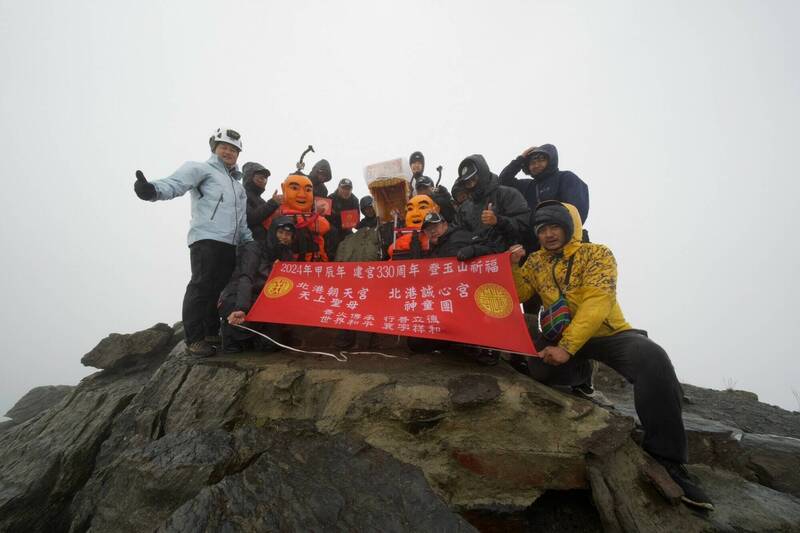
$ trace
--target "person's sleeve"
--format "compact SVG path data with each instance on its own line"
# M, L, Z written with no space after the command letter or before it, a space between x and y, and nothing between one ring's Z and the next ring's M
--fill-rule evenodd
M254 240L253 237L252 232L248 226L247 221L248 221L247 212L246 208L239 216L239 244L250 242Z
M154 185L156 192L156 198L152 201L159 200L169 200L181 196L191 189L196 187L204 180L207 175L207 168L202 164L195 162L186 162L175 172L171 175L165 178L150 182Z
M529 231L530 209L525 199L520 192L515 189L508 188L503 193L503 215L497 215L498 222L497 223L498 230L515 241L519 241L525 233Z
M258 244L254 242L250 242L240 247L241 252L240 261L240 273L237 285L236 302L236 310L248 312L251 306L252 290L256 277L260 261L260 250Z
M247 226L255 226L260 224L274 213L278 208L280 204L271 198L264 203L251 208L248 204L247 215Z
M521 267L517 265L512 265L512 273L517 293L521 303L527 301L536 294L533 272L533 260L530 256Z
M562 182L561 187L559 192L561 201L569 203L576 207L580 215L582 223L585 223L588 216L589 206L589 194L587 184L581 180L575 173L567 172Z
M502 171L499 175L499 178L501 185L516 187L519 180L516 176L522 169L525 158L520 155L509 163Z
M616 290L617 268L615 259L610 249L602 245L593 245L591 253L583 269L581 286L575 289L575 300L577 307L570 323L565 329L558 345L574 355L587 341L593 337L610 313L616 300ZM573 299L568 294L568 301Z

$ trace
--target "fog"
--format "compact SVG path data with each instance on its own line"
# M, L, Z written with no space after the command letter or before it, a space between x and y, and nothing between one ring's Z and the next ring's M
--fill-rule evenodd
M110 332L129 332L180 319L181 299L190 274L187 241L189 196L155 204L140 201L133 193L134 172L140 168L150 180L167 176L184 161L208 159L208 138L218 126L240 131L245 146L238 162L259 161L272 171L266 194L271 194L308 144L331 162L334 179L353 178L357 197L367 192L362 173L365 165L422 150L430 176L442 164L445 184L451 187L459 160L472 153L482 153L495 173L528 146L552 142L559 148L561 169L574 171L590 186L591 206L587 226L593 241L610 245L619 263L619 300L628 320L666 348L682 381L717 389L729 386L756 392L762 401L799 410L800 372L797 353L800 262L792 217L800 191L794 166L800 116L799 3L790 1L522 2L51 2L0 0L0 140L6 151L2 161L3 221L0 225L2 310L0 326L5 344L0 361L0 414L34 385L75 384L93 370L80 366L79 358Z

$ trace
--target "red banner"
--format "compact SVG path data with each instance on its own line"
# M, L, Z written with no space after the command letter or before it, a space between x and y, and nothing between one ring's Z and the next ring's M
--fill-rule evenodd
M373 262L311 263L303 262L276 262L268 280L247 317L248 321L290 324L352 330L454 341L524 354L536 354L526 327L514 286L508 253L476 258L468 262L460 262L453 258Z

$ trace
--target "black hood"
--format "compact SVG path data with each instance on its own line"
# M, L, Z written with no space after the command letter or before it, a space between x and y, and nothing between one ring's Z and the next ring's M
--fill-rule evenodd
M364 214L364 211L366 207L373 207L373 211L374 209L374 203L373 199L371 195L367 195L363 197L362 197L359 202L359 208L361 213Z
M282 215L273 220L270 225L268 232L267 241L268 246L273 247L282 246L277 239L277 229L281 226L289 224L295 228L295 235L296 233L296 225L294 219L294 217L286 215Z
M460 176L462 167L470 163L474 164L477 170L477 178L478 182L474 189L463 188L474 198L479 199L485 196L499 186L499 179L493 174L492 174L484 157L479 154L474 154L465 158L458 166ZM459 185L460 179L456 179L455 185Z
M259 163L255 162L248 162L243 165L242 170L244 175L243 180L243 184L246 189L255 191L259 194L263 193L264 189L256 186L252 179L255 173L260 172L265 173L268 178L271 174L269 170Z
M310 172L309 177L314 185L332 180L332 174L331 167L329 163L326 159L322 159L315 163ZM327 175L327 179L321 180L319 176L320 171L325 171Z
M548 164L544 171L535 177L536 178L545 177L558 171L558 152L556 147L551 144L543 144L530 153L528 157L526 157L522 169L525 174L530 175L528 168L530 158L535 154L545 154L548 158Z

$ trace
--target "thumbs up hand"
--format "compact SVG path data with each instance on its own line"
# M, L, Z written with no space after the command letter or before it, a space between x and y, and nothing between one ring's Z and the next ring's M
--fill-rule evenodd
M493 210L493 204L489 203L486 208L486 209L482 211L481 218L481 222L486 225L493 226L497 224L497 219L496 215Z
M141 170L136 170L136 180L134 184L134 191L139 198L146 201L156 200L157 194L154 184L148 182Z

